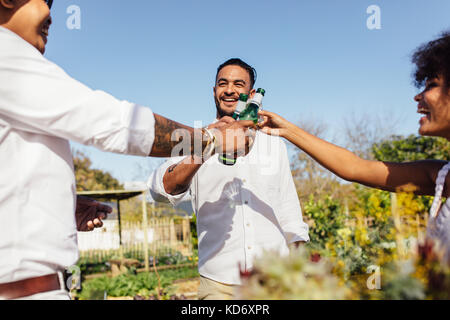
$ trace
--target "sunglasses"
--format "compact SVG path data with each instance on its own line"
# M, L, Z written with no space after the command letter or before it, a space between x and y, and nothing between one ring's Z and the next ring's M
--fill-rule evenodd
M53 2L53 0L45 0L45 1L47 4L49 8L50 9L51 9Z

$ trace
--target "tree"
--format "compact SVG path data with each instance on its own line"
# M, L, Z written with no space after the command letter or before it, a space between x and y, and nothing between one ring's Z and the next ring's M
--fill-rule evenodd
M389 139L373 144L371 150L376 160L383 161L401 162L422 160L429 159L433 159L450 161L450 142L444 138L438 137L430 137L410 135L406 138L402 136L393 136Z
M347 193L350 186L343 186L335 175L323 167L306 153L299 149L297 149L293 160L291 164L292 173L301 203L310 201L310 195L314 198L319 198L325 195L328 195L332 197L339 197L343 195L342 192ZM299 122L298 125L306 131L318 137L325 138L327 134L327 125L319 120L307 119Z
M75 173L77 187L77 191L88 191L111 190L123 190L123 185L109 173L98 169L91 168L92 162L86 155L79 151L77 151L73 158Z
M398 162L415 161L428 159L432 159L450 161L450 142L444 138L440 137L427 137L423 136L409 135L408 137L398 136L391 137L391 139L382 141L379 143L375 143L372 147L372 152L376 160ZM426 214L431 206L432 198L428 196L414 196L411 203L418 199L419 206L424 206L423 214Z
M373 145L389 138L394 135L396 127L400 121L400 117L392 113L370 114L362 114L350 113L343 118L343 136L344 140L343 142L345 147L364 159L373 160L374 156L372 150Z
M392 136L395 129L401 117L395 115L377 115L350 113L342 119L343 126L339 135L333 139L329 140L328 127L323 121L315 119L304 119L298 123L298 126L310 133L320 138L330 141L335 144L342 145L364 159L375 159L371 146ZM299 195L300 201L309 201L309 196L312 195L317 199L329 196L344 199L354 198L354 186L351 184L345 184L342 180L326 169L302 151L297 149L295 157L292 163L292 171Z

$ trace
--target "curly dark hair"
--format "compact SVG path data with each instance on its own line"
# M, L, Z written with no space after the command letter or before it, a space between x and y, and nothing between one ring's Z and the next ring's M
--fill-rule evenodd
M423 87L428 79L431 79L436 77L442 75L446 88L450 88L450 31L444 31L439 38L422 45L416 49L412 56L412 61L416 66L413 76L415 86L419 88Z
M255 69L248 64L242 60L238 58L231 58L219 66L217 70L216 76L216 80L217 82L217 77L220 71L225 67L229 65L236 65L241 67L246 70L249 74L250 78L250 83L252 89L256 81L257 74Z

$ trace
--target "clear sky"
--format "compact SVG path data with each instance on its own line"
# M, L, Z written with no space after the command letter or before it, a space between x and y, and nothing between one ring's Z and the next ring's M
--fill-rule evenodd
M212 93L217 66L229 58L238 56L257 69L258 75L256 86L266 88L265 107L293 121L311 118L321 119L338 133L344 118L350 114L391 114L402 119L396 134L417 133L419 119L413 97L419 91L412 85L410 55L417 46L438 36L441 31L450 28L450 1L446 0L278 0L230 0L226 1L210 0L55 0L52 11L53 19L46 56L64 69L73 77L94 89L103 90L119 98L150 107L154 112L191 126L198 120L208 125L215 117L215 109ZM85 152L93 161L94 167L109 171L121 181L146 180L146 175L160 160L149 159L105 153L90 147L72 144L73 148ZM370 5L378 5L381 13L381 29L369 30L366 21L372 15L365 12ZM72 15L66 11L73 4L80 8L80 29L69 29L66 22Z

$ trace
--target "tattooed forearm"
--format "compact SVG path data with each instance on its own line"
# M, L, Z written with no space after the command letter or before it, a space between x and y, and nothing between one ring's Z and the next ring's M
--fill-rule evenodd
M169 167L167 172L170 173L172 173L174 169L179 165L177 164L175 164Z
M193 160L192 162L192 157L187 157L179 163L172 165L167 169L163 177L163 184L165 189L168 194L175 195L180 194L188 190L192 180L194 176L201 166L203 164L196 164Z
M176 156L172 154L173 148L181 142L187 142L188 148L182 150L189 154L175 154L178 156L192 155L194 151L195 140L199 141L203 151L206 146L208 140L203 138L201 130L195 130L192 128L181 124L156 114L154 114L155 118L155 136L153 145L150 156L157 157L165 157ZM176 129L186 130L181 134L173 134ZM190 141L184 141L182 140L189 137Z
M151 151L150 156L159 157L170 157L173 147L177 145L181 141L172 141L172 132L177 129L184 129L193 134L193 128L188 127L171 120L158 115L154 113L155 121L155 136L153 146Z

